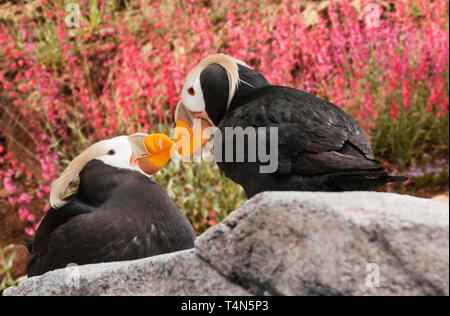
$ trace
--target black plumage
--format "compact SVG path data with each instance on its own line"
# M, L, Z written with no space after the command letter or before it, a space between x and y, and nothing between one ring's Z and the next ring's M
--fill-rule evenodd
M206 115L199 116L206 117L221 131L221 137L215 136L216 146L222 146L222 157L216 156L217 164L229 178L243 187L248 197L263 191L337 191L374 190L390 182L397 181L404 181L408 178L388 175L375 157L366 134L353 118L336 105L302 91L287 87L270 85L264 76L236 60L239 73L238 86L230 101L228 92L233 86L230 80L233 67L226 66L232 59L224 54L211 57L212 64L206 65L200 73ZM259 127L267 127L266 141L269 140L270 127L278 127L278 163L276 173L260 173L260 166L265 164L259 160L250 163L247 155L244 162L225 162L226 127L236 128ZM190 110L185 104L193 104L185 96L179 106ZM195 67L184 86L189 87L193 72L199 72ZM226 61L220 65L213 62L222 60ZM245 144L247 153L248 143L246 138ZM236 138L233 145L236 150ZM271 151L267 145L266 152ZM206 60L199 65L207 64Z
M113 167L99 160L93 160L85 166L80 174L80 184L77 192L66 199L67 203L58 209L50 209L38 229L31 247L32 257L28 266L28 277L37 276L51 270L65 267L72 262L79 265L92 263L131 260L190 248L194 246L195 234L190 223L163 189L153 180L137 171Z
M278 86L268 86L260 88L238 101L234 99L235 105L220 122L218 126L224 136L226 127L278 127L278 170L274 173L261 174L259 170L260 162L251 163L247 162L240 163L219 161L218 166L225 172L226 176L243 186L248 198L262 191L332 191L375 190L389 182L406 180L406 178L389 176L375 158L365 133L352 117L335 105L299 90Z

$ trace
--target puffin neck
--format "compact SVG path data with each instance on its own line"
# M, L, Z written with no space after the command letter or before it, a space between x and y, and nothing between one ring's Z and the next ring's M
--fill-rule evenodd
M228 108L228 113L238 108L246 103L246 100L250 99L261 88L270 86L269 82L263 75L252 69L242 65L238 65L239 69L239 84L238 88L233 97Z
M120 196L120 194L133 194L131 195L147 194L150 187L157 184L152 176L147 175L136 169L117 168L104 163L103 161L94 159L86 165L80 174L80 182L77 193L78 197L86 203L92 206L97 206L102 204L114 196ZM120 190L119 194L116 190Z
M101 204L109 197L118 184L117 179L117 175L123 171L120 169L110 166L99 160L94 159L86 165L80 173L80 181L78 189L78 194L82 200L88 204L93 206Z

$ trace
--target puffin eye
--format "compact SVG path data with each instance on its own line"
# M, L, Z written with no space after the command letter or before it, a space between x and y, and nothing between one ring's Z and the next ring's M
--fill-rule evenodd
M187 91L189 95L194 96L195 95L195 91L193 87L190 87Z
M115 150L111 149L107 154L111 156L116 154Z

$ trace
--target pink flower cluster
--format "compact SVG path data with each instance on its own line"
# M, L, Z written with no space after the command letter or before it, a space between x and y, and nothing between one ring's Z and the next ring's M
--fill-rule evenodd
M234 14L236 8L229 9L227 19L230 39L227 43L229 53L254 65L275 84L290 85L317 95L344 107L359 119L363 126L373 128L378 114L385 103L390 105L391 119L396 119L400 111L410 109L418 93L424 92L423 85L429 96L428 103L419 105L439 116L444 116L448 111L448 69L449 65L448 8L448 1L394 1L395 12L387 12L379 5L380 21L377 27L365 23L364 15L360 20L357 10L346 0L332 2L327 11L327 17L319 16L318 24L310 29L305 27L299 14L301 10L297 1L284 0L276 13L264 11L262 3L254 2L248 4L248 13L238 16ZM263 15L276 15L271 24L262 25L261 20L268 20ZM374 1L362 1L363 8Z
M449 61L448 0L412 1L401 0L390 3L394 10L379 5L380 19L377 28L365 23L364 10L357 10L349 0L333 1L315 25L307 27L302 19L299 1L287 0L267 8L267 1L225 1L225 12L213 26L212 11L204 6L204 1L189 1L173 3L140 2L137 11L142 16L137 27L120 11L108 12L105 0L98 0L102 22L95 27L83 20L79 29L68 28L64 23L65 11L60 5L41 0L41 16L52 28L46 29L47 37L43 38L36 19L22 22L19 32L0 27L0 62L7 64L0 72L0 114L4 108L6 114L0 131L2 139L15 139L10 126L22 129L33 139L35 146L29 149L39 163L41 174L29 175L17 161L12 152L6 153L5 142L0 142L0 179L3 186L10 194L9 201L21 220L33 223L26 231L31 235L39 220L26 209L34 199L40 202L40 209L46 211L50 184L58 175L61 157L70 158L90 143L111 136L149 130L152 125L171 117L185 76L189 70L205 56L220 51L243 60L265 75L271 83L292 86L317 95L341 106L358 118L367 131L374 130L379 113L387 107L390 119L395 120L401 112L420 108L438 117L448 115L448 73ZM22 177L31 178L38 183L31 195L18 192L15 182ZM82 17L89 16L89 1L80 1ZM425 93L428 102L422 103L416 101ZM374 1L363 0L362 7Z

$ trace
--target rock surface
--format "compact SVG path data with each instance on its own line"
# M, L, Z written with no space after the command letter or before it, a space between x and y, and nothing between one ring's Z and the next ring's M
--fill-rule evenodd
M4 295L449 295L449 211L447 203L387 193L348 192L344 193L267 192L256 196L234 212L221 223L207 231L197 239L195 249L133 261L70 267L25 280L16 287L6 290Z
M40 277L34 277L20 283L18 287L7 289L3 295L65 295L78 296L107 295L205 295L211 293L210 295L249 295L249 293L237 285L231 283L195 255L196 250L192 249L160 256L132 261L96 264L81 266L75 266L50 272Z

